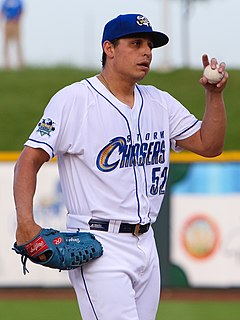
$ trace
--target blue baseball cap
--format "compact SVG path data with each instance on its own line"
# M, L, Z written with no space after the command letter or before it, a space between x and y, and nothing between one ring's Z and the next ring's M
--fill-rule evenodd
M161 32L153 31L151 24L147 18L140 14L127 14L123 15L120 15L115 18L111 20L105 25L103 33L102 42L102 46L106 40L110 41L125 37L138 35L139 34L144 34L149 35L153 43L153 47L155 48L163 46L167 44L169 40L168 36Z

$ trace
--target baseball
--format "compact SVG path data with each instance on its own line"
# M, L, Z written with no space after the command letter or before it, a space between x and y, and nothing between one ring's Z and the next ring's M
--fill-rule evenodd
M218 64L216 69L212 69L210 65L208 65L204 70L204 71L203 75L207 78L209 83L211 84L215 84L222 80L222 79L224 75L223 73L219 73L218 68Z

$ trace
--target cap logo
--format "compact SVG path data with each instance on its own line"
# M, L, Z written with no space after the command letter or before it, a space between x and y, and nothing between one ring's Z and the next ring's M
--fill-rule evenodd
M137 16L137 21L136 21L138 25L142 26L144 25L148 27L151 27L151 25L149 21L146 17L142 16Z

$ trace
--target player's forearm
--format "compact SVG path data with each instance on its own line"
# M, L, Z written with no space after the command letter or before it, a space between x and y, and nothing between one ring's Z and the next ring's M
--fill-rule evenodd
M16 208L17 218L18 225L23 225L29 223L33 221L33 199L36 187L36 175L35 171L30 163L25 162L20 159L17 163L15 167L14 174L14 199Z
M16 209L17 218L17 222L16 239L18 245L26 243L40 232L41 227L35 223L33 213L33 198L35 193L36 185L36 178L37 172L35 167L29 162L25 162L21 160L15 165L14 184L14 197Z
M210 92L206 91L206 109L201 129L200 131L203 147L205 151L205 156L213 157L218 155L222 153L224 145L224 141L226 129L226 117L225 106L223 97L223 93L219 92Z
M28 241L38 234L41 229L41 227L36 224L34 220L33 211L33 200L36 188L37 178L37 174L39 170L43 163L49 160L49 156L44 150L25 147L18 160L15 167L14 174L14 198L16 207L17 219L17 224L16 239L18 244L24 243Z
M35 193L37 180L37 174L39 170L43 163L49 160L49 156L44 150L25 147L20 156L16 164L14 172L14 187L13 185L14 193L14 197L16 208L18 225L23 224L27 221L29 222L33 221L33 198Z

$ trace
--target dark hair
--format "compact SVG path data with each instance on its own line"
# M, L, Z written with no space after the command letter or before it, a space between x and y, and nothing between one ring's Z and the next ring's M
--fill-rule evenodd
M102 67L103 69L106 63L106 54L103 49L102 56L102 60L101 58L102 65ZM115 39L111 41L110 41L113 45L114 47L118 45L119 39Z

